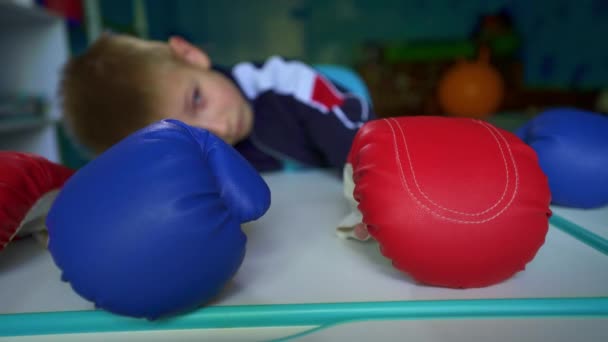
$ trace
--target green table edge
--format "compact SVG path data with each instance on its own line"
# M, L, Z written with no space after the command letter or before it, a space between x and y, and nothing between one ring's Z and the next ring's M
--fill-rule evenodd
M291 304L231 306L213 306L201 308L191 313L169 319L154 321L118 316L101 310L4 314L0 314L0 337L59 334L194 329L221 328L242 328L296 326L320 326L315 331L328 326L358 321L377 320L400 320L498 318L578 317L608 317L608 297L576 297L570 298L475 299L471 300L417 300L409 301ZM608 255L608 241L584 228L554 213L550 220L552 225L600 252Z
M168 330L220 328L242 328L296 326L325 326L358 321L379 320L475 319L504 318L577 317L599 317L608 318L608 297L582 297L580 298L538 298L504 299L442 300L428 300L381 302L324 303L318 304L289 304L205 307L188 314L165 320L151 321L114 315L101 310L89 311L75 311L0 315L0 337L57 334Z
M601 252L606 255L608 255L608 241L602 237L579 225L568 220L554 213L550 219L550 224L564 232L570 235L589 246Z

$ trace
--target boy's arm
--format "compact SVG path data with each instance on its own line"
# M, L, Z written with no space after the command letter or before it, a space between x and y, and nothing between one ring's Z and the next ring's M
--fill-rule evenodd
M262 65L247 63L238 64L233 70L233 76L249 100L253 102L256 116L260 115L280 121L282 125L271 129L264 128L268 133L262 134L266 144L273 145L274 139L277 143L271 147L300 161L317 166L327 166L342 169L356 132L363 123L376 118L368 102L353 94L346 92L344 88L333 84L311 67L301 62L285 60L279 57L272 57ZM256 133L260 135L259 129Z
M363 99L337 86L338 91L340 91L344 99L341 104L333 106L327 113L317 111L316 115L310 115L305 122L306 129L313 143L323 155L329 166L341 170L345 163L348 154L357 131L364 123L372 119L375 119L375 115L370 105Z

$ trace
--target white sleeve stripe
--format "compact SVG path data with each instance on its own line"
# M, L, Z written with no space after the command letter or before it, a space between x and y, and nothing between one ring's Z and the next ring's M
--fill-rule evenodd
M311 104L312 93L316 76L316 72L311 68L303 63L294 61L286 62L282 58L274 56L269 59L261 68L257 68L252 63L246 62L238 64L233 68L233 75L241 88L249 99L253 99L265 91L272 90L280 94L291 95L302 102L307 104Z
M280 57L274 56L266 61L260 69L250 62L239 63L234 67L232 72L235 79L245 94L248 99L253 100L261 94L267 91L273 91L280 94L293 96L297 100L326 114L330 109L344 126L350 129L354 129L361 126L362 122L353 123L339 107L329 108L313 99L313 92L316 78L318 74L314 69L303 63L296 61L286 61ZM361 105L361 121L367 121L369 114L369 110L365 101L357 96L355 96ZM329 88L333 92L336 90Z
M351 121L339 107L334 107L333 110L334 115L341 121L344 126L352 130L357 128L361 126L360 123L355 123Z
M369 108L366 101L359 96L355 95L353 95L358 101L361 106L361 121L367 121L369 117Z

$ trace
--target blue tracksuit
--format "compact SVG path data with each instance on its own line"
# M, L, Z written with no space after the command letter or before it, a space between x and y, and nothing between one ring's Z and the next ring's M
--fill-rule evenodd
M262 64L246 62L240 63L229 69L214 67L234 82L251 105L254 113L254 124L252 134L245 140L235 145L236 149L260 171L280 170L287 164L296 163L303 166L316 167L326 167L341 170L345 162L357 129L365 122L375 118L370 105L363 99L346 91L339 84L330 82L311 67L300 62L287 60L277 57L272 57Z

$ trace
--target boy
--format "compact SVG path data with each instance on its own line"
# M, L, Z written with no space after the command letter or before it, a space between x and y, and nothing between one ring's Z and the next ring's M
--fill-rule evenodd
M300 62L273 57L262 64L244 62L227 69L213 65L206 53L181 38L173 37L167 42L148 41L124 35L104 34L84 54L69 61L65 67L60 88L66 121L78 141L93 152L99 154L132 132L164 118L174 118L193 126L207 129L232 145L259 171L280 170L288 161L312 167L330 167L337 170L342 169L356 131L363 123L375 117L369 106L363 99L346 92L323 77L310 67Z

